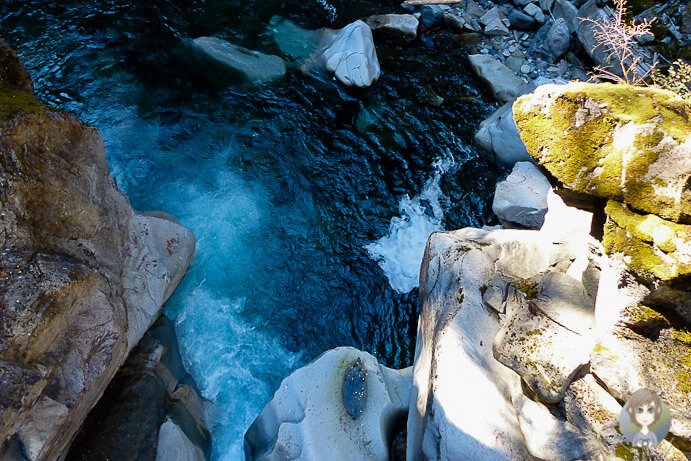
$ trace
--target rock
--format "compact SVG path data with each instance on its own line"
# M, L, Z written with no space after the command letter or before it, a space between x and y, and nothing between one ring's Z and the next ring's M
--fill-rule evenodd
M537 32L528 52L529 56L551 62L556 62L561 56L565 54L570 45L570 34L564 19L560 18L551 23L545 23Z
M512 104L510 101L496 111L487 119L480 124L479 129L474 138L475 143L490 155L491 160L495 163L510 167L517 162L533 161L521 139L517 128L513 118Z
M273 397L250 427L245 435L249 459L275 460L282 459L320 459L324 453L333 453L335 459L389 459L389 452L397 431L393 429L402 423L408 410L411 380L410 369L398 371L379 365L372 355L348 347L340 347L327 352L308 365L297 370L284 379Z
M554 267L571 266L582 250L582 241L588 234L576 238L563 232L574 230L581 232L586 226L575 225L575 229L564 229L563 221L578 223L581 218L568 213L552 215L552 207L541 231L463 229L447 233L434 233L430 236L421 268L420 291L421 309L413 374L413 390L408 425L408 459L530 459L528 447L546 447L537 439L526 442L524 438L532 436L521 432L515 403L522 393L519 377L496 361L490 349L496 335L507 321L513 293L504 290L506 281L529 279ZM506 318L501 312L506 304ZM572 241L572 245L564 244L565 239Z
M529 4L525 6L524 11L527 14L533 17L540 24L544 24L546 18L542 10L538 6L533 3L529 3Z
M4 40L0 39L0 87L16 90L27 93L33 94L34 90L33 83L23 64L15 52Z
M524 62L525 62L524 58L517 54L516 56L512 55L506 59L504 64L510 69L516 73L520 72Z
M305 67L304 61L308 61L306 67L315 66L317 58L333 41L336 32L324 29L312 30L305 29L297 25L288 19L281 18L280 16L275 16L271 18L268 30L281 52L288 60L301 62Z
M171 281L180 280L189 261L172 261L183 254L175 248L174 255L159 252L163 243L151 238L146 244L128 241L135 215L127 199L117 188L108 171L103 143L98 130L84 124L74 116L34 100L20 62L9 62L17 56L5 49L2 53L4 67L14 87L0 86L0 206L0 245L3 252L0 261L0 314L4 326L0 332L0 361L3 369L0 386L0 459L18 450L33 459L58 459L127 356L129 342L140 338L131 337L129 320L137 315L141 300L124 285L123 274L146 281L158 293L169 294ZM132 255L145 253L153 259L170 259L165 265L169 280L155 283L129 265ZM151 302L146 308L159 313L161 306ZM175 230L187 235L180 225Z
M336 78L347 86L368 87L380 77L380 69L374 45L371 31L368 25L359 19L342 29L336 35L333 42L324 52L322 56L327 70L334 73Z
M514 5L515 5L518 7L523 7L531 3L534 0L513 0Z
M183 447L190 452L201 452L202 458L210 446L209 432L200 409L202 400L198 392L182 382L191 379L183 367L173 324L167 317L163 316L146 333L112 381L98 403L92 410L70 447L66 459L165 459L171 447ZM162 439L167 444L161 447ZM183 439L177 431L184 433ZM172 427L168 422L173 423L177 428ZM167 433L160 434L164 428Z
M165 213L135 213L132 219L129 236L129 245L130 251L123 273L124 299L129 313L128 350L132 349L147 330L161 314L162 307L180 282L191 262L195 251L195 239L193 233L182 226L171 216Z
M438 5L422 5L417 7L417 12L420 13L420 23L427 29L431 29L438 26L442 24L445 9Z
M415 16L408 14L387 14L368 17L365 21L374 34L381 34L393 38L398 38L409 41L414 40L417 36L417 30L419 25L419 21Z
M539 0L539 6L543 12L551 12L555 0Z
M286 65L281 58L277 56L265 54L237 46L216 37L200 37L190 40L183 40L182 51L176 51L179 57L195 66L194 70L207 79L211 78L212 83L222 85L231 82L252 82L263 83L282 78L286 75ZM210 71L213 75L207 75Z
M538 229L542 226L547 209L547 194L551 187L548 181L534 164L527 162L517 162L508 177L497 185L493 202L492 209L502 222L515 223L528 228Z
M486 11L482 7L472 0L467 0L465 6L465 12L474 18L478 20L486 14Z
M509 36L508 26L510 25L509 21L501 10L496 7L494 7L479 19L479 22L485 26L484 32L488 35L499 36Z
M691 220L691 191L686 186L691 177L691 126L688 121L691 117L691 105L671 92L659 89L573 82L562 86L544 85L531 94L521 97L513 104L514 118L529 153L567 187L574 190L623 202L634 209L655 214L675 222Z
M691 0L689 0L682 14L681 20L681 24L680 28L682 33L687 34L691 34Z
M512 101L518 95L520 87L523 87L523 81L513 72L498 60L492 56L484 55L468 55L469 62L474 71L478 76L489 88L494 97L502 103Z
M463 12L454 8L444 12L444 21L445 25L456 32L461 33L465 32L467 28L468 29L472 30L472 25L467 25L466 19L463 16Z
M603 243L608 253L623 253L630 261L627 266L641 277L645 279L655 278L664 281L691 276L691 225L685 225L667 221L651 214L643 215L633 212L620 202L610 200L605 210L608 216Z
M160 428L157 442L156 461L205 461L204 452L190 441L180 427L171 421L166 421Z
M531 455L539 459L554 460L565 460L584 459L589 450L578 429L563 418L556 418L545 406L520 394L511 400L516 410L521 430L525 434L532 435L526 438L527 446Z
M510 22L511 28L519 30L531 30L535 29L538 25L537 20L532 16L524 12L519 10L513 9L509 14L508 18Z
M599 8L596 0L588 0L578 11L576 29L578 38L584 48L596 65L623 78L627 81L636 80L641 76L647 75L651 70L654 56L639 45L632 43L629 48L632 53L632 57L640 59L634 70L632 60L628 60L624 63L627 70L627 77L624 77L624 73L620 62L616 59L617 53L611 46L598 41L596 35L601 29L596 23L602 25L611 24L615 13L609 8Z
M578 15L578 9L568 0L555 0L555 2L552 10L552 14L555 20L564 19L566 25L570 34L574 33L576 30Z
M500 331L494 340L493 351L496 359L518 373L543 401L555 403L561 400L577 371L589 361L590 354L595 344L592 332L594 321L594 301L587 293L581 282L565 274L550 272L520 282L517 286L522 295L514 297L515 301L507 308L507 317Z

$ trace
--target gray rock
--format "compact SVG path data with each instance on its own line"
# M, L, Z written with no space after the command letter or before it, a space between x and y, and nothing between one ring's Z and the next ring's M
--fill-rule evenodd
M161 425L158 436L156 455L155 461L203 461L206 459L204 453L201 448L191 442L182 429L172 421L168 420Z
M381 34L389 37L402 39L407 41L416 39L419 22L415 16L408 14L386 14L384 15L377 15L368 17L365 21L375 34Z
M478 20L479 22L485 26L484 32L488 35L507 36L509 35L508 26L510 25L509 21L501 10L496 7L494 7Z
M510 22L511 28L519 30L531 30L535 29L539 25L536 19L532 16L524 12L519 10L513 9L509 14L508 18Z
M327 352L308 365L297 370L283 380L273 397L247 431L245 440L249 448L250 459L265 460L300 459L321 459L325 453L331 453L334 459L388 459L395 427L405 420L410 398L411 369L396 371L380 365L372 355L348 347L340 347ZM348 392L351 388L355 390L355 395Z
M128 350L132 349L162 312L162 307L180 282L191 262L195 251L195 238L192 232L181 225L171 216L165 213L135 213L130 223L129 242L129 251L122 277L125 292L123 296L129 313Z
M560 417L555 417L545 406L520 394L512 399L518 418L522 433L526 436L526 444L531 455L539 459L552 460L564 460L587 459L590 450L587 446L577 427Z
M523 11L527 14L535 18L536 21L540 24L544 24L546 18L542 10L538 6L533 3L531 3L525 6Z
M517 55L511 55L506 59L504 64L510 69L516 73L521 72L521 68L525 62L524 57Z
M465 12L467 13L477 20L478 20L486 14L485 10L475 2L472 0L467 0L465 8Z
M468 28L466 21L463 17L463 12L457 9L452 9L444 12L444 21L445 25L456 32L462 33Z
M539 6L543 11L544 12L550 12L554 4L554 0L539 0Z
M521 8L529 4L535 0L513 0L514 5Z
M487 85L495 98L500 102L505 103L514 99L518 95L520 87L522 87L524 83L517 75L497 59L492 56L484 55L470 55L468 58L471 66L480 79Z
M577 25L578 9L568 0L556 0L553 7L552 12L553 18L558 19L563 18L568 29L570 34L575 32Z
M531 162L533 161L520 137L519 133L513 118L512 106L513 102L509 102L496 111L487 119L481 123L479 129L474 138L476 144L481 147L484 151L489 153L494 162L502 165L511 167L517 162Z
M558 19L551 23L547 22L538 30L527 54L532 57L555 63L568 49L570 45L570 33L564 19Z
M544 217L547 211L547 194L550 189L550 185L546 178L534 164L527 162L519 162L514 165L511 174L497 185L492 206L494 212L502 222L515 223L528 228L539 229L544 222Z
M281 58L277 56L269 55L237 46L216 37L200 37L192 40L185 40L183 45L187 48L185 52L191 54L185 58L198 65L203 63L224 75L220 76L212 76L220 82L231 81L266 82L282 78L287 70L285 64ZM205 73L209 70L202 66L198 70Z
M430 29L438 26L442 24L445 9L438 5L423 5L416 8L416 11L420 13L420 22L426 29Z
M338 32L333 42L324 52L322 56L327 70L334 73L336 78L347 86L368 87L380 77L380 69L372 36L372 32L367 24L362 21L358 20L342 29Z

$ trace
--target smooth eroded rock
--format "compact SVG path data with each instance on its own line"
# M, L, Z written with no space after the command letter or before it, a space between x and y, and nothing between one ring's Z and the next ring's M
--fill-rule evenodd
M495 192L492 208L493 212L503 221L510 223L515 223L528 228L539 229L544 222L544 217L547 211L547 194L551 187L548 181L535 165L529 162L517 162L511 173L505 180L498 183Z
M380 77L380 69L370 27L365 22L358 20L339 30L332 43L324 52L322 56L324 60L327 71L333 72L336 78L347 86L368 87Z

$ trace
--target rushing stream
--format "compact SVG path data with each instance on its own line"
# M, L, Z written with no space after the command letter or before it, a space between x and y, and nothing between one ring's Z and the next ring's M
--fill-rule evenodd
M368 14L397 11L396 2L310 0L96 0L92 1L4 0L0 6L0 35L17 49L33 78L40 99L72 112L102 131L111 172L120 188L128 194L135 209L168 211L197 235L197 253L188 274L164 309L175 320L184 359L205 397L217 403L213 417L214 459L241 459L243 433L285 376L329 348L345 344L369 351L389 366L402 367L412 364L417 318L417 275L424 244L430 231L484 224L497 173L477 153L471 141L478 124L493 108L464 63L465 48L452 35L440 30L409 45L377 41L377 50L383 72L380 81L366 91L347 90L320 72L306 75L293 66L284 81L265 86L241 85L213 89L170 57L180 38L213 35L265 53L280 53L267 29L273 15L282 15L307 28L339 27Z

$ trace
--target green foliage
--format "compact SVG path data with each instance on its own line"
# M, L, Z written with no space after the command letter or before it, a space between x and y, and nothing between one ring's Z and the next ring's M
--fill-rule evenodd
M677 59L670 67L665 75L657 68L653 74L653 80L655 85L661 88L669 90L674 92L686 100L691 101L691 65L681 59Z

